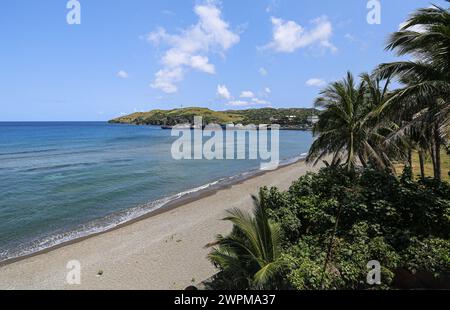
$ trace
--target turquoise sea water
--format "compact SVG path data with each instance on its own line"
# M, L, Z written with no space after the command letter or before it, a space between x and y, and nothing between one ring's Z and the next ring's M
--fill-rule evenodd
M77 238L108 229L154 210L179 197L220 183L233 177L259 168L259 162L254 160L176 161L171 158L171 145L178 138L172 137L170 131L150 126L113 125L101 122L21 123L0 123L0 261L35 252ZM284 160L295 158L307 152L312 142L311 132L299 131L280 131L280 158Z

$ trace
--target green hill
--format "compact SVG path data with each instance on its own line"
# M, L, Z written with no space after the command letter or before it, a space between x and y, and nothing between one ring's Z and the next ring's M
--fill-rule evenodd
M313 114L317 115L318 111L314 109L304 109L300 108L282 109L265 108L259 109L214 111L207 108L192 107L188 108L168 110L154 110L147 112L140 112L113 119L109 123L145 125L160 125L173 126L179 124L193 124L195 115L203 117L204 124L214 123L223 125L232 123L235 124L278 124L285 127L307 127L310 125L307 118Z
M275 108L263 108L259 109L237 110L226 111L226 113L231 113L240 115L243 117L242 124L278 124L283 126L308 125L308 117L314 115L318 115L319 111L315 109L295 108L273 109Z

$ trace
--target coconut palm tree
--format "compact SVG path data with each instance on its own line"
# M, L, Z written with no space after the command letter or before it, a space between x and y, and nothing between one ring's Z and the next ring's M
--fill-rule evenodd
M386 143L386 140L399 130L399 126L407 115L394 115L387 113L377 111L381 107L391 98L392 93L389 89L391 82L391 78L387 77L384 81L379 77L373 76L365 73L360 76L366 88L366 104L370 110L368 117L368 131L370 133L369 145L375 150L371 153L363 153L362 155L366 154L366 157L372 154L372 158L366 158L366 161L375 161L375 166L383 169L388 168L394 173L396 168L392 165L393 160L400 161L411 160L411 141L403 136L399 136L390 143Z
M435 166L434 143L433 135L435 127L435 118L433 113L429 113L428 107L433 105L435 101L434 97L413 96L403 107L395 109L391 108L385 110L389 116L398 126L391 134L387 136L385 143L388 145L397 144L401 141L406 141L405 147L409 153L409 165L412 166L411 159L413 150L418 151L421 179L425 179L425 159L427 155L432 154L433 163ZM405 85L409 83L404 82Z
M321 96L314 102L317 108L324 109L320 116L319 121L314 128L314 134L316 138L310 149L307 159L308 162L316 162L328 155L333 155L332 164L344 161L348 170L352 170L359 159L363 166L371 164L382 169L393 167L389 158L382 145L385 136L382 132L387 129L380 121L380 114L376 113L376 108L387 100L389 79L382 88L380 79L371 79L368 74L361 75L361 80L357 85L352 74L348 72L344 80L332 83L321 92Z
M232 222L234 225L233 233L228 236L218 236L217 241L218 246L208 256L210 261L225 272L229 272L235 277L239 277L248 282L247 285L253 286L259 288L266 288L270 287L269 280L271 280L280 266L280 246L281 238L279 226L273 224L269 222L265 209L256 197L253 197L255 206L253 216L238 209L228 210L228 215L224 220ZM234 279L236 282L240 279Z
M378 67L375 73L382 78L390 76L397 76L401 82L406 82L402 88L394 92L391 98L381 107L379 111L389 109L393 112L405 109L416 112L408 127L412 127L423 124L426 120L432 128L432 135L429 140L433 141L431 152L434 165L435 179L441 179L440 154L441 148L448 136L450 121L450 106L448 100L450 96L450 17L449 10L436 6L432 7L418 10L414 13L410 17L400 30L391 35L386 49L396 51L399 56L409 55L413 57L413 61L404 61L382 64ZM422 98L419 105L416 98Z

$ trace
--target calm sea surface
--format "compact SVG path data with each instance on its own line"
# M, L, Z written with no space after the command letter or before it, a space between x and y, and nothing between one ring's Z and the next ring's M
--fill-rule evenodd
M178 161L171 159L171 145L177 138L171 136L171 131L150 126L112 125L100 122L22 123L0 123L0 261L30 253L97 232L103 231L156 209L168 202L189 193L204 189L227 179L259 168L259 162L254 160ZM298 157L307 152L312 142L311 132L298 131L280 131L280 158L286 160Z

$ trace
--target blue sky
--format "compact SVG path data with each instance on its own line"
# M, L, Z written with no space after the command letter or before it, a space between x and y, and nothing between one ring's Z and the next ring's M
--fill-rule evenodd
M219 110L266 107L310 107L324 83L341 78L348 69L356 74L373 69L379 63L396 59L395 55L384 51L385 40L414 9L429 6L431 1L419 0L381 0L381 25L372 25L367 22L367 0L228 0L216 1L164 0L81 0L81 25L70 25L66 23L67 0L30 1L26 0L9 0L2 2L0 17L1 46L0 102L1 106L0 121L107 120L122 114L159 108L166 109L191 106L201 106ZM435 0L435 4L445 5L443 0Z

